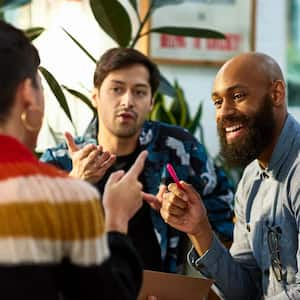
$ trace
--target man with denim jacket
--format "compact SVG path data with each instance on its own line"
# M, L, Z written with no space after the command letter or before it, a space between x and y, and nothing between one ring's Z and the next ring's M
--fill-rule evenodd
M245 53L233 58L224 64L216 76L212 94L212 99L216 109L216 117L223 156L233 165L248 165L239 184L235 200L235 208L236 220L233 243L229 251L222 245L211 229L206 210L201 201L201 196L189 185L182 181L183 190L178 189L173 183L163 195L161 214L167 223L188 234L194 246L188 256L189 261L204 277L213 279L215 288L223 299L270 299L274 300L291 299L300 299L300 275L298 270L300 263L299 243L300 213L300 124L287 112L285 83L279 66L271 57L258 53Z
M148 152L148 158L140 179L143 184L144 198L149 201L159 194L160 183L167 183L172 182L166 171L166 163L172 163L179 177L192 183L195 188L202 196L206 205L212 225L218 236L226 240L231 240L233 228L232 219L233 215L232 206L233 195L232 190L225 175L221 170L216 168L208 157L204 148L191 134L182 128L157 122L144 121L153 106L153 98L159 82L159 73L156 65L135 49L114 48L109 50L102 56L97 64L94 76L93 102L97 110L97 119L92 123L84 136L73 139L69 134L66 135L68 144L60 145L56 148L47 150L41 159L70 172L71 176L82 178L92 183L102 192L107 179L110 173L119 169L127 170L134 162L138 154L145 148ZM141 256L146 269L171 272L179 272L182 261L183 236L164 222L159 213L151 208L145 201L143 206L130 222L128 234Z

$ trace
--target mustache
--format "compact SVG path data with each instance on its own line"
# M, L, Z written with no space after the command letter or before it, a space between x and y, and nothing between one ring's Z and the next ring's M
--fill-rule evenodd
M115 111L115 116L121 115L121 114L125 113L129 113L133 115L135 119L136 117L137 119L138 115L137 112L131 109L128 109L120 108Z
M250 119L246 116L242 114L238 114L240 115L236 115L224 117L218 120L217 125L219 129L222 129L226 127L231 126L235 124L240 123L244 124L248 122L249 120Z

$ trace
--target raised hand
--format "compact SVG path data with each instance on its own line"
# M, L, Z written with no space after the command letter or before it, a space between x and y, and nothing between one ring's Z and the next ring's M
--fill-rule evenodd
M178 188L178 186L174 183L168 184L168 189L163 195L162 206L160 212L162 216L166 223L179 230L189 234L195 234L199 232L203 229L203 224L208 222L207 214L206 209L202 201L201 197L195 190L192 186L188 184L183 181L179 182L181 183L183 189Z
M143 185L138 181L138 177L143 170L145 161L147 156L147 151L142 151L139 155L135 162L125 175L123 170L112 173L105 186L103 198L103 203L106 219L106 229L109 231L117 231L127 233L128 226L128 222L142 205L143 192L142 191Z
M83 148L80 148L76 145L72 136L70 133L66 132L65 137L72 162L73 167L69 175L76 178L80 178L87 181L91 183L96 183L104 176L106 172L115 161L117 156L106 151L102 152L103 151L102 146L99 146L92 144L85 145Z

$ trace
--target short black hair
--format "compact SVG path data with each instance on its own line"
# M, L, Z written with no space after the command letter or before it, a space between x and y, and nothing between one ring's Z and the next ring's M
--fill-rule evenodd
M136 64L141 64L145 66L149 72L149 80L152 96L158 88L160 80L160 74L157 65L150 60L147 56L136 50L131 48L111 48L104 53L97 62L96 67L94 74L94 86L99 89L103 81L110 72L116 70L120 69Z
M29 39L25 36L24 32L5 22L0 19L0 123L3 123L8 117L11 109L13 105L18 85L27 78L32 79L33 84L37 87L36 76L40 62L38 51L32 44Z

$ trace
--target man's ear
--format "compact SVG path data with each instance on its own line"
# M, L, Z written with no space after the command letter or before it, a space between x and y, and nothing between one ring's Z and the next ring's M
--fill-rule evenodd
M92 105L96 108L97 108L97 102L99 91L99 89L95 87L94 87L91 94L92 101Z
M151 98L150 107L150 111L153 109L155 101L155 97L153 95Z
M275 80L272 85L272 88L271 95L274 105L277 106L284 105L285 101L286 93L285 88L285 84L283 80Z

